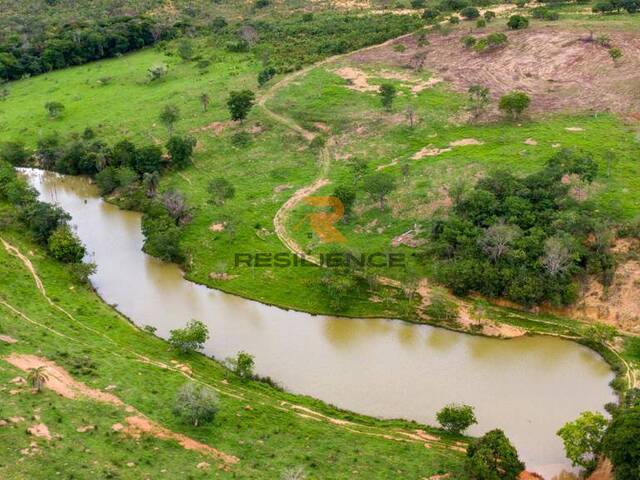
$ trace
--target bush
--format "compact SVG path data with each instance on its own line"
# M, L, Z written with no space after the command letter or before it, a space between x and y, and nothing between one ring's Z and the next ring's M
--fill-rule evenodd
M481 18L476 21L476 27L479 28L483 28L487 26L486 20Z
M252 138L250 134L246 131L242 130L234 133L231 137L231 144L235 147L240 148L244 148L248 146L251 142Z
M196 426L213 421L219 409L219 403L217 394L213 389L205 385L190 382L183 385L178 392L174 401L173 412L179 419L186 423Z
M428 8L423 11L422 18L427 21L430 22L435 20L440 16L440 12L438 9L432 8Z
M71 218L69 214L59 207L48 203L35 201L30 204L20 211L20 218L27 226L31 231L36 241L42 245L47 245L50 237L57 228L64 225Z
M228 360L228 364L230 368L235 374L244 379L249 379L253 377L254 373L254 368L255 362L253 356L245 352L241 351L235 357Z
M170 156L172 163L176 168L181 169L186 167L190 163L196 143L195 138L188 136L172 136L169 140L166 146Z
M473 407L466 405L451 404L446 406L437 413L437 420L444 429L452 433L460 434L472 425L477 423Z
M466 36L462 38L463 45L467 48L472 48L477 42L477 38L471 35Z
M276 75L277 71L274 67L268 67L264 69L258 74L258 78L257 78L259 86L263 86Z
M510 29L517 30L526 28L529 26L529 22L527 18L523 16L519 15L513 15L508 19L507 25Z
M470 5L469 1L465 0L442 0L440 4L440 11L457 11L462 9Z
M449 24L456 25L460 23L460 18L457 16L454 15L450 16L448 20Z
M205 343L209 338L209 334L207 326L203 322L193 319L188 322L186 327L181 329L175 329L170 331L170 335L169 342L173 347L177 349L182 353L187 353L202 349Z
M51 234L48 240L48 251L54 258L65 263L80 263L87 252L78 238L70 229L67 225L61 225Z
M526 93L519 91L515 91L508 94L503 95L500 100L499 105L500 110L508 114L513 118L517 118L529 107L530 99Z
M226 179L222 177L217 177L210 181L208 186L208 190L212 203L218 205L222 205L225 201L234 197L235 195L235 187Z
M460 15L466 19L468 20L472 20L480 17L480 13L478 9L474 7L471 6L463 8L460 12Z
M484 16L483 14L485 20L488 22L490 22L494 19L496 18L496 13L492 11L488 10L489 11L485 11Z
M0 160L3 160L15 166L19 166L24 165L31 155L26 151L24 143L20 141L15 142L5 142L0 145Z

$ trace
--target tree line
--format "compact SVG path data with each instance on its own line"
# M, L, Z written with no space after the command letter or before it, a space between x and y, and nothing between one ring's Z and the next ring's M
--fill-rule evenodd
M5 36L0 43L0 81L10 81L51 71L106 58L110 58L151 45L159 41L173 38L181 32L181 25L177 24L170 26L159 23L149 17L138 16L134 17L120 17L98 22L87 22L65 25L54 30L27 38L17 34Z

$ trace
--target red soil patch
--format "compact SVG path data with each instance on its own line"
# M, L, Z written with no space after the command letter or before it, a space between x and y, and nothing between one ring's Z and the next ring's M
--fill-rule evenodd
M194 450L221 460L227 464L235 464L240 460L235 456L226 454L214 448L192 439L186 436L169 430L141 416L132 416L126 418L127 426L123 431L124 433L138 439L142 434L151 435L162 440L175 440L184 448L190 450Z
M417 46L417 36L409 36L381 47L355 53L348 58L356 64L379 64L397 67L407 67L417 52L426 53L424 68L443 78L457 91L466 92L470 85L477 84L489 87L494 100L507 92L517 89L527 92L532 97L531 112L597 110L628 114L640 111L640 97L636 94L640 83L640 35L626 32L607 32L613 44L623 50L624 58L617 66L611 59L607 49L588 39L588 32L546 26L508 33L509 42L506 47L492 52L477 53L462 46L461 38L469 32L462 29L447 36L429 35L429 46L421 47ZM406 46L405 52L394 51L394 45L400 43Z

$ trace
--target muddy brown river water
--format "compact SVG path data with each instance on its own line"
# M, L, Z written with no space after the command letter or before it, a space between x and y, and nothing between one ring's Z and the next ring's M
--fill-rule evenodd
M57 203L71 214L78 233L99 269L91 280L100 296L140 326L156 326L158 335L166 338L171 329L183 326L192 317L206 322L212 335L204 351L222 360L243 350L255 355L257 373L270 376L289 391L312 396L346 409L383 418L404 418L435 425L435 412L449 402L462 402L475 406L479 424L468 432L476 436L495 427L502 428L516 445L529 470L537 471L547 478L570 466L556 432L563 424L586 410L603 411L603 405L616 399L608 384L614 378L610 368L596 353L576 343L549 337L527 337L507 341L467 335L429 326L409 324L396 320L335 318L279 309L203 287L184 280L179 267L161 262L143 253L139 214L120 210L100 199L95 187L83 178L62 176L33 170L24 172L45 201Z

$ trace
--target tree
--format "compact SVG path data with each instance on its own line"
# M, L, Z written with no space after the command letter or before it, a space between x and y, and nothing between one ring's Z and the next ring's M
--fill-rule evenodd
M173 105L166 105L161 111L159 117L160 121L164 124L168 131L169 136L171 136L173 132L173 128L175 124L180 118L180 112L177 106Z
M36 241L45 246L53 232L60 226L65 224L71 218L69 214L59 207L45 202L35 201L29 205L20 212L20 217L30 229L33 234Z
M468 6L460 10L460 15L464 18L468 20L472 20L477 18L480 17L480 12L477 8L472 6Z
M429 22L433 22L434 21L439 17L440 13L441 12L437 9L431 8L426 8L423 12L422 17L425 21Z
M190 382L183 385L178 392L175 399L173 409L173 413L184 422L197 427L202 424L212 422L219 409L219 402L217 394L212 388L205 385Z
M557 433L563 441L566 454L574 466L580 466L590 471L596 467L599 453L601 452L603 440L608 423L605 417L599 413L591 412L582 412L576 421L566 423Z
M194 55L194 50L193 45L191 41L187 39L183 39L178 45L177 52L180 57L183 61L188 61L192 59Z
M192 319L187 324L185 328L171 330L170 333L169 343L175 348L184 353L188 353L193 351L202 349L205 343L209 338L209 334L207 326L202 321Z
M379 94L381 101L382 105L387 111L391 111L394 100L397 94L396 88L391 84L385 83L380 86L379 90Z
M44 106L50 119L54 119L59 118L63 113L65 109L64 105L62 103L54 101L46 102Z
M228 363L231 369L235 374L244 379L248 379L254 376L254 368L255 362L254 358L251 354L241 351L235 357L228 360Z
M489 93L489 88L476 84L469 87L468 91L469 99L469 108L472 112L474 118L478 118L486 108L490 102Z
M444 429L452 433L459 434L463 433L468 428L472 425L477 423L473 407L468 405L463 405L451 404L442 408L437 414L437 420Z
M614 474L615 480L637 480L640 476L640 406L636 406L625 410L615 415L608 428L603 439L602 450L605 455L611 460L614 468Z
M138 149L136 152L135 161L135 170L140 174L149 173L159 171L162 159L162 150L159 146L153 145L149 145Z
M352 208L356 198L356 192L354 188L350 186L346 185L338 185L333 192L333 196L339 199L342 204L344 208L344 214L342 219L345 223L348 222L350 216L352 211Z
M593 342L604 344L606 344L614 340L617 335L618 337L618 331L614 326L598 322L593 324L589 325L585 331L584 336Z
M166 146L168 152L171 157L172 163L178 168L183 168L187 166L191 159L196 145L196 140L190 136L172 136L169 140Z
M28 382L37 393L41 392L44 386L49 379L47 374L45 365L33 368L29 369L27 379Z
M168 69L166 65L161 64L159 65L155 65L151 67L147 70L147 74L150 82L156 81L162 78L167 75Z
M511 29L515 30L527 28L529 26L529 22L527 18L521 15L512 15L507 22L507 26Z
M175 191L171 191L165 193L162 197L162 203L173 220L175 221L176 225L183 225L187 223L191 220L191 211L187 204L186 200L180 192Z
M241 91L232 91L227 101L227 104L232 120L243 122L246 118L254 103L255 99L255 94L250 90L243 90Z
M364 176L367 172L369 167L367 162L362 158L354 158L349 161L349 168L352 173L354 185L358 183Z
M526 93L519 91L513 91L513 92L503 95L500 100L499 105L500 110L510 115L513 119L517 119L529 106L530 102L530 98Z
M555 277L567 271L571 265L573 258L569 246L569 242L562 238L557 236L553 236L544 241L544 254L541 261L542 264L551 276Z
M394 179L391 175L381 172L375 172L364 178L364 189L374 200L379 202L380 209L384 209L385 205L385 199L389 193L391 193L396 187Z
M67 225L61 225L52 233L48 240L48 249L52 256L58 260L65 263L80 263L86 254L86 250L79 239L70 229Z
M153 172L145 172L143 176L143 184L147 197L152 198L156 195L157 191L160 181L160 177L159 172L155 171Z
M218 205L222 205L225 201L234 197L235 195L235 187L226 179L222 177L218 177L211 180L208 187L208 191L210 195L212 203Z
M502 430L496 429L487 433L480 438L472 442L467 449L467 454L466 469L472 479L477 480L516 480L518 476L524 469L524 464L520 461L517 451L506 436Z
M0 159L5 161L15 166L19 166L24 164L28 160L30 156L26 150L23 142L19 141L11 142L5 142L0 145Z
M264 86L265 84L275 76L277 72L275 68L271 66L264 68L258 75L257 80L260 87Z
M199 99L203 112L207 112L210 101L210 96L206 93L202 93L199 97Z
M479 245L485 254L489 256L494 263L509 251L511 245L521 234L520 229L516 226L506 224L499 222L487 228L482 236L479 240Z

